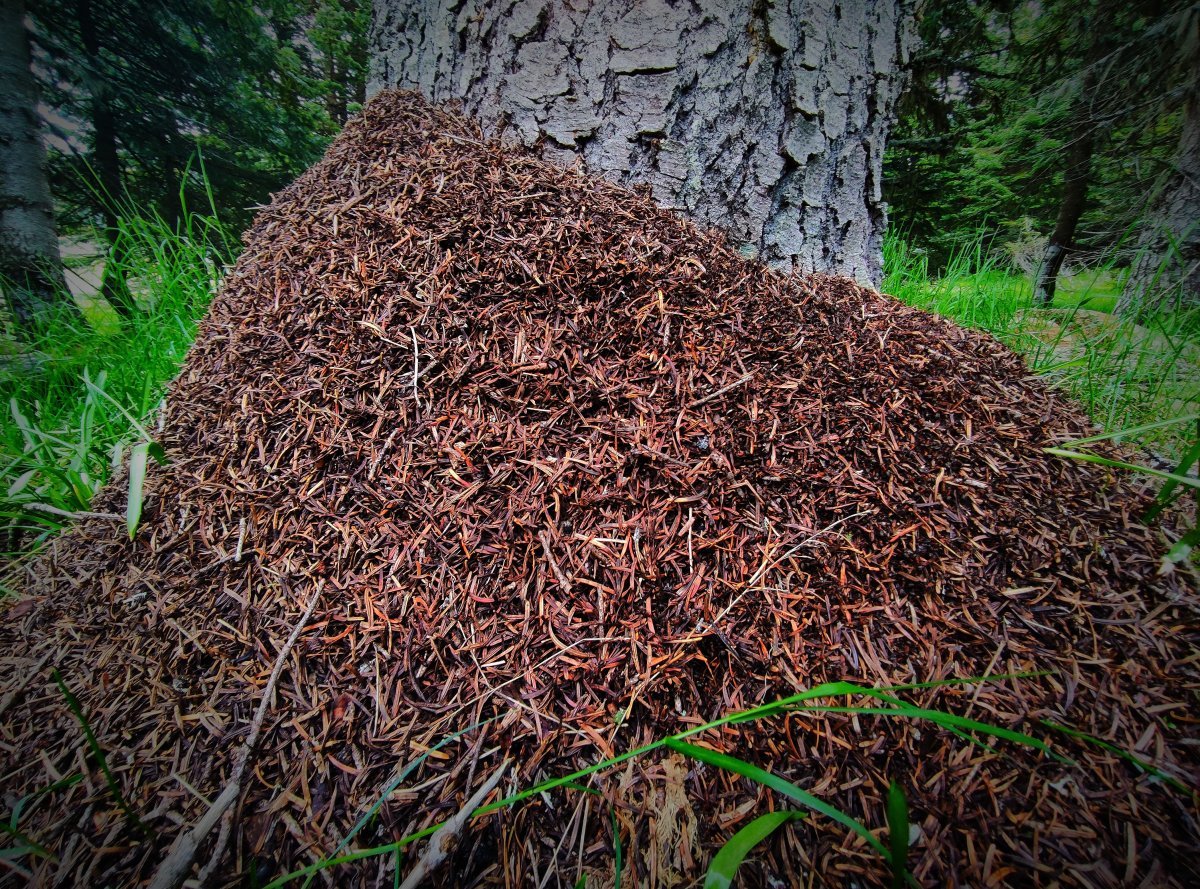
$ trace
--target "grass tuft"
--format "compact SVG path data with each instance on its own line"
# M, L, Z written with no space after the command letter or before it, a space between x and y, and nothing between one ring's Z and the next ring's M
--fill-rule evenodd
M884 241L885 275L883 290L906 303L949 318L966 327L987 331L1025 357L1030 367L1079 402L1092 419L1107 430L1130 430L1127 438L1165 461L1177 462L1192 443L1191 431L1173 422L1154 424L1197 412L1200 407L1200 308L1152 313L1136 321L1111 314L1121 290L1123 272L1112 265L1061 277L1052 307L1034 307L1032 278L1008 270L982 235L952 255L945 268L935 276L924 253L890 230Z
M187 211L175 226L155 214L122 207L116 249L109 251L108 263L118 263L135 301L134 311L123 317L99 297L80 297L81 313L61 311L46 316L31 330L0 322L0 423L0 559L14 560L33 550L90 507L92 497L126 459L130 445L135 447L134 459L159 458L146 427L188 352L200 321L235 251L235 242L223 229L212 208L205 214ZM130 504L129 523L135 525L141 504Z

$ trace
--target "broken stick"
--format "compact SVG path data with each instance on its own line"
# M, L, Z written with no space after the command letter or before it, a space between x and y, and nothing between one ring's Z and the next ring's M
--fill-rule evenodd
M219 840L203 876L208 876L222 855L228 839L229 825L232 819L232 805L240 795L242 779L261 730L274 689L288 655L308 621L321 594L322 587L319 582L307 606L278 655L268 680L245 742L236 755L229 782L192 829L178 838L167 856L156 871L148 889L179 889L192 867L201 844L224 814L228 818L223 822Z
M491 776L471 797L457 813L440 827L431 837L426 851L401 884L399 889L414 889L439 867L448 854L451 843L455 840L465 824L484 799L497 785L509 767L510 760L506 759Z

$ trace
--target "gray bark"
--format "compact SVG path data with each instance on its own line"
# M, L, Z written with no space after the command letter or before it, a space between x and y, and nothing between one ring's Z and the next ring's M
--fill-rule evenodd
M881 193L883 151L912 38L912 0L706 0L608 0L596 3L555 0L373 0L369 93L388 87L417 89L435 101L457 99L490 130L541 148L543 155L627 184L648 183L656 200L708 225L725 229L744 251L781 268L842 274L879 286L886 212Z
M23 0L0 0L0 271L13 313L19 323L26 324L67 293L53 216L53 207L45 169L45 150L41 140L37 110L38 92L32 71Z
M1177 307L1200 305L1200 58L1194 58L1190 86L1185 102L1181 137L1173 167L1156 201L1147 225L1139 240L1138 250L1116 310L1120 315L1131 316Z

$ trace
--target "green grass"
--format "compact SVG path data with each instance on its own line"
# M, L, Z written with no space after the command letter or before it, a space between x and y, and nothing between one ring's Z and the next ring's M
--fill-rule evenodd
M953 256L940 276L931 275L925 256L892 232L885 240L885 278L883 290L906 303L948 317L965 326L985 330L1024 356L1031 367L1079 402L1091 418L1108 431L1130 429L1193 414L1200 408L1200 309L1159 314L1136 323L1112 314L1124 282L1120 271L1106 266L1061 277L1052 307L1033 307L1031 277L1007 270L981 239ZM1157 427L1129 436L1130 440L1167 461L1177 461L1195 440L1195 429L1182 423Z
M43 319L35 330L18 330L8 321L0 331L0 558L11 561L41 544L77 514L89 510L92 497L116 469L127 462L129 451L152 435L151 418L192 343L198 325L233 254L234 242L216 220L216 214L185 213L177 229L156 215L124 208L120 224L123 268L138 309L123 319L100 298L80 299L81 312L61 311Z
M688 742L712 730L739 724L762 730L761 721L786 714L842 714L904 719L927 723L993 753L1001 752L983 739L988 738L1031 749L1070 768L1079 764L1055 751L1047 741L1022 732L962 717L943 709L917 707L897 696L906 692L1026 678L1041 674L1017 674L967 678L876 689L845 681L827 683L780 700L730 714L617 755L571 773L522 788L474 810L473 818L513 807L553 791L579 791L599 796L599 791L580 782L599 781L602 773L632 759L642 759L663 751L673 751L698 763L772 790L799 807L768 817L760 816L729 838L711 861L704 885L705 889L730 886L741 863L756 845L787 822L812 814L839 823L876 854L882 866L892 873L892 886L917 885L908 868L908 808L903 789L893 780L875 821L887 826L888 842L885 846L865 822L772 772L710 747ZM448 737L404 766L332 854L272 880L264 889L282 889L303 878L305 887L321 871L367 859L395 855L437 832L443 820L387 844L345 851L354 835L376 815L387 797L437 749L480 726L473 726ZM1041 725L1083 745L1114 751L1138 770L1151 775L1189 799L1196 790L1139 757L1085 733L1044 721ZM614 821L614 862L618 881L621 870L620 834ZM866 706L840 702L846 699L868 699Z
M838 823L875 853L882 868L891 872L893 888L917 884L908 868L909 810L903 787L893 780L872 821L886 827L886 845L867 823L771 771L707 745L701 737L714 730L737 725L764 731L764 721L787 715L838 714L912 720L943 730L993 755L1002 754L999 742L1029 749L1072 769L1079 763L1055 750L1046 738L953 714L945 709L917 706L899 697L913 691L946 689L1037 677L1045 673L1024 673L962 678L877 688L846 681L828 682L790 696L724 716L659 739L566 774L517 789L472 811L472 819L509 809L556 791L585 793L607 799L597 786L606 772L623 763L669 751L777 793L795 806L759 815L728 838L709 863L704 889L725 889L733 884L740 866L760 843L787 823L812 815ZM317 873L345 865L386 856L396 859L396 883L403 851L436 833L446 818L384 845L348 849L357 835L376 818L393 792L413 776L429 756L499 717L454 732L401 767L334 850L311 864L275 877L264 889L279 889L299 883L307 887ZM22 812L39 798L79 782L77 774L20 799L0 826L13 845L0 848L0 857L25 874L29 873L16 862L27 857L53 858L56 854L20 827ZM1193 801L1197 789L1139 756L1089 734L1043 720L1040 725L1086 752L1092 747L1115 753L1129 764ZM82 729L91 752L131 830L140 828L141 821L125 801L78 703L55 670L54 678ZM619 886L623 855L616 813L610 806L615 874Z

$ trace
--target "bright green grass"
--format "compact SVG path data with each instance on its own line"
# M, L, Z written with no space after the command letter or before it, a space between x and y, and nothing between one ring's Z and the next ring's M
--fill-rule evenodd
M1196 413L1200 406L1200 311L1164 313L1136 324L1111 314L1121 290L1122 276L1113 269L1088 270L1060 278L1052 308L1033 307L1031 279L1004 269L979 240L974 246L955 255L939 278L930 276L926 258L895 234L885 240L885 272L884 291L909 304L946 316L965 326L987 331L1024 356L1033 370L1044 375L1080 403L1092 419L1109 431L1131 428ZM1177 460L1196 438L1196 429L1179 423L1131 436L1139 445L1168 460Z
M186 213L179 229L172 229L158 216L125 212L119 232L128 248L122 261L140 310L123 320L100 299L82 299L82 313L60 312L32 331L4 330L0 335L0 557L12 558L36 546L70 520L71 514L89 510L92 496L124 459L126 447L159 404L171 379L177 374L232 251L232 243L213 215Z

